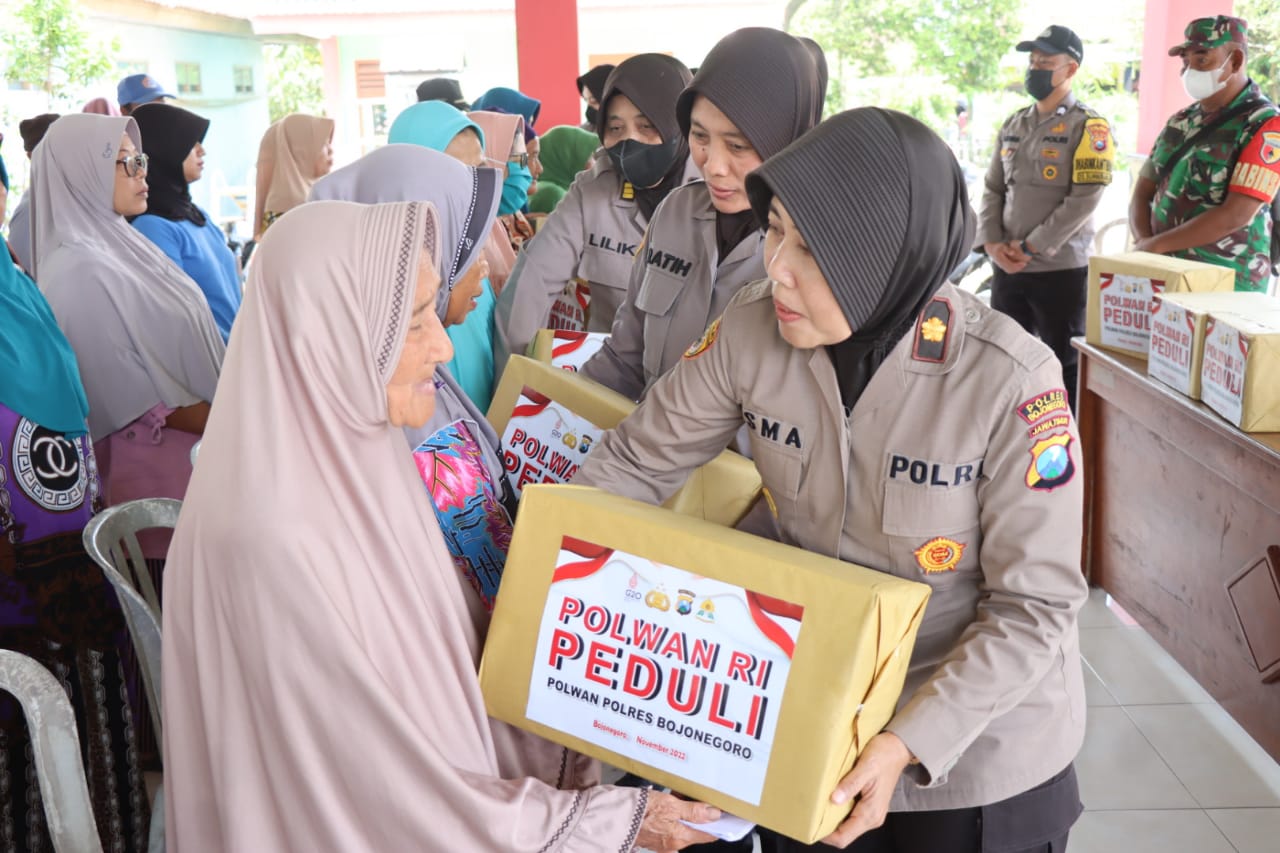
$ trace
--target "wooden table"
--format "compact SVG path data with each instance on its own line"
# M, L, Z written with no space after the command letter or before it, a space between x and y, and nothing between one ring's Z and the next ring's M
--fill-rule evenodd
M1280 590L1272 603L1268 584L1274 584L1273 569L1257 565L1269 546L1280 546L1280 433L1244 434L1203 405L1146 376L1146 362L1075 340L1080 355L1078 417L1084 454L1085 496L1084 568L1091 582L1107 590L1273 757L1280 761L1280 681L1264 682L1258 656L1274 661L1268 676L1275 678L1276 637L1280 637ZM1228 583L1252 564L1256 570L1247 596L1236 586L1236 603L1228 592ZM1237 611L1243 598L1250 627L1246 632Z

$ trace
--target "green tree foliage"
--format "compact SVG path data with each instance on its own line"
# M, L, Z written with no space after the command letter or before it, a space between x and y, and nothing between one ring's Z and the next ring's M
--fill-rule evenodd
M1273 49L1280 37L1280 0L1240 0L1236 5L1235 14L1245 19L1249 25L1249 46L1247 70L1252 79L1258 83L1263 93L1274 102L1280 102L1280 60Z
M954 108L958 97L971 101L974 92L996 88L1000 80L999 63L1012 46L1019 32L1023 0L802 0L788 4L792 30L815 39L827 52L832 71L827 107L829 113L845 108L851 99L901 109L934 126L954 119ZM926 87L902 85L904 78L929 82Z
M314 44L269 44L264 47L268 80L269 113L270 121L274 122L292 113L299 112L318 115L323 114L324 99L322 86L323 66L320 51Z
M0 37L7 60L6 79L32 86L45 92L49 108L68 101L79 90L105 77L112 68L112 55L119 50L118 39L105 43L92 38L79 5L72 0L26 0L13 11L10 25Z

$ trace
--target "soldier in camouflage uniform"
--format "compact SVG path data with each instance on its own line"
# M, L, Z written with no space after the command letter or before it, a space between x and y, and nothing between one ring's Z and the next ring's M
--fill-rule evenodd
M1195 102L1171 117L1160 134L1134 188L1129 218L1137 249L1222 265L1235 269L1237 291L1266 291L1272 273L1270 255L1273 224L1270 208L1280 184L1280 115L1245 73L1247 25L1243 19L1226 16L1193 20L1185 30L1185 42L1170 49L1169 55L1182 57L1184 87Z

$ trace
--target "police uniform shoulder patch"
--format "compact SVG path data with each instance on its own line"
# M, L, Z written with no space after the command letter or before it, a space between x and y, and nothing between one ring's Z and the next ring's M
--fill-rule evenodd
M1027 488L1036 491L1051 491L1068 483L1074 477L1075 467L1071 452L1071 446L1074 440L1069 432L1064 431L1049 435L1036 441L1030 450L1032 459L1027 471L1025 481Z
M702 336L687 349L683 355L683 359L689 360L697 358L711 347L716 340L721 321L718 317L707 327Z
M1090 113L1084 124L1080 141L1073 156L1072 182L1079 184L1098 184L1107 185L1111 184L1115 153L1109 123L1105 119Z
M918 321L912 354L913 360L936 363L945 362L950 334L953 310L949 301L943 297L936 297L927 304Z

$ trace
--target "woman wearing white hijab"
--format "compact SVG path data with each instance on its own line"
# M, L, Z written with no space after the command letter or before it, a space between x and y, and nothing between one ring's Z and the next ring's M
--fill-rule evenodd
M482 643L401 430L426 424L435 407L434 371L452 352L435 311L440 278L431 260L439 251L435 208L419 203L373 205L315 201L288 213L273 226L259 250L231 346L220 394L170 553L163 609L167 846L175 851L288 850L628 851L636 844L666 851L711 838L678 822L714 819L716 810L656 792L608 787L563 792L533 779L503 780L476 673Z
M102 477L107 506L140 497L182 497L190 470L189 451L203 429L226 350L205 297L190 278L124 218L146 211L146 161L136 123L130 118L71 113L53 124L32 157L34 274L60 325L76 354L89 403L88 421ZM163 557L162 545L142 544L148 558Z

